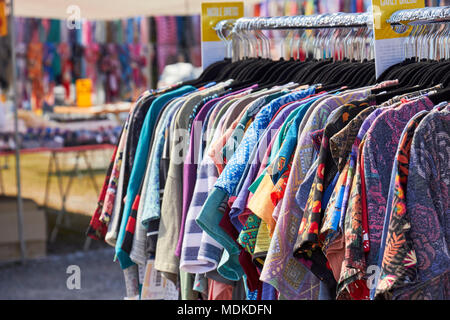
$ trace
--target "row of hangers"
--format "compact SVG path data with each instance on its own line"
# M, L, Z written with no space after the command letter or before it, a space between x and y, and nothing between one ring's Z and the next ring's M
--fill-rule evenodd
M311 57L316 59L329 58L340 60L347 58L361 61L365 59L369 60L374 58L373 49L373 21L372 14L367 13L338 13L301 16L241 18L237 20L223 20L216 25L215 29L220 39L227 43L227 57L232 57L234 61L249 57L271 58L272 39L262 31L272 33L277 32L282 33L280 46L281 50L280 57L300 59L299 52L306 52L305 58ZM450 14L450 6L445 7L433 7L417 9L398 10L387 21L398 34L409 32L403 48L406 58L424 59L431 60L450 59L450 30L449 26Z
M345 57L360 61L373 58L373 52L371 44L372 32L370 15L366 13L334 13L302 16L242 18L237 20L226 20L219 22L215 29L219 37L227 43L227 57L232 56L234 61L249 57L259 57L268 58L272 56L271 47L271 39L262 30L269 30L273 33L280 31L282 40L280 44L281 51L280 56L286 59L292 58L302 61L309 58L343 60ZM307 54L302 59L299 54L302 50Z
M402 34L411 30L405 42L404 50L406 58L415 59L419 61L423 59L432 60L450 59L450 49L449 40L450 30L449 26L450 18L450 6L445 7L435 7L420 9L408 9L395 12L387 21L397 33Z
M415 86L422 89L438 84L442 85L443 89L430 97L435 103L439 101L449 100L450 74L450 6L444 7L434 7L419 9L408 9L395 12L387 21L397 33L402 34L408 32L403 48L406 59L401 63L393 66L384 71L379 77L377 81L382 81L388 79L398 79L401 84L405 86Z
M228 58L210 65L199 78L187 83L200 86L213 81L217 82L229 79L235 80L229 87L234 90L243 88L256 83L261 89L293 82L300 84L315 84L324 90L331 91L343 88L356 88L374 84L386 80L399 79L399 85L390 89L388 93L380 94L376 101L385 101L396 95L433 87L440 84L443 89L439 91L439 99L449 100L450 74L450 62L447 57L449 49L449 29L450 7L402 10L393 14L389 20L395 31L400 33L413 29L405 42L404 50L409 53L405 62L392 66L376 80L373 53L373 36L372 17L367 13L342 13L287 17L277 17L267 18L263 17L221 21L215 28L219 37L228 44ZM275 31L288 31L288 36L280 44L284 54L277 60L271 59L272 40L262 31ZM433 48L432 52L423 57L424 48ZM299 53L302 49L306 54L299 60Z

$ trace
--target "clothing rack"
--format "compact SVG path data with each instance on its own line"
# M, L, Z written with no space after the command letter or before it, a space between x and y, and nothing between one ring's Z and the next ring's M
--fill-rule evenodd
M447 59L450 58L450 53L443 40L442 37L448 35L448 22L450 22L450 6L444 7L434 7L418 9L410 9L395 11L387 21L390 24L394 31L401 34L406 32L412 27L405 45L405 57L411 57L415 56L418 59L426 58L432 60L439 60L443 58ZM424 43L428 43L428 47L423 47Z
M449 150L429 141L448 132L450 89L450 62L440 60L448 53L447 26L416 27L406 42L421 42L411 56L420 57L424 49L436 46L436 38L444 42L430 62L410 59L393 65L377 79L372 56L373 27L370 14L338 14L223 20L214 27L221 40L236 46L238 63L225 59L209 65L199 78L155 93L146 93L130 114L113 157L87 234L94 239L104 240L114 247L127 284L127 298L150 299L152 294L138 287L143 272L142 288L150 288L152 270L163 274L174 286L179 283L177 297L185 300L218 299L225 292L215 286L230 281L226 299L268 300L339 299L441 299L446 296L445 285L448 281L448 238L443 221L448 208L448 192L434 191L434 186L444 183L449 191L447 164L439 159L449 158ZM289 45L291 58L295 50L305 54L306 59L278 59L267 56L268 37L260 30L289 30L281 43ZM175 130L187 130L188 149L181 160ZM430 181L432 167L421 159L431 154L443 176ZM373 265L381 271L374 285L368 283ZM428 255L429 247L435 247L433 257L422 263L420 259ZM439 223L422 224L424 213ZM445 204L445 210L435 209L437 202ZM445 32L433 32L437 27Z
M261 40L261 52L269 51L268 45L269 39L260 31L265 30L285 30L290 31L299 30L303 33L307 30L319 30L312 49L315 50L318 44L328 44L332 37L334 31L334 43L338 37L342 37L341 41L348 43L349 37L354 37L355 41L364 37L364 30L367 30L365 36L369 45L372 40L371 34L373 23L372 15L368 12L362 13L345 13L339 12L330 14L331 13L303 16L305 15L293 16L269 17L241 18L236 20L224 20L219 22L214 28L221 40L227 42L227 57L233 56L235 60L239 42L247 37L244 35L249 31L256 31L255 36ZM349 47L345 50L346 54L350 52L353 54L358 51L357 56L352 56L359 59L366 54L368 59L372 55L362 53L366 45L361 42L359 48L355 51ZM291 37L291 56L293 53L293 37ZM247 52L244 48L244 56L247 56ZM325 42L324 36L328 37ZM324 30L335 30L333 31L322 31ZM252 50L249 46L248 50ZM320 51L316 52L320 55Z
M443 7L433 7L417 9L410 9L395 11L387 21L389 23L393 26L399 25L410 24L420 24L441 23L450 21L450 6Z
M225 32L234 32L242 30L278 30L301 29L335 28L372 27L373 23L372 15L369 12L361 13L330 13L305 16L260 17L223 20L216 25L215 29L221 39L226 38ZM407 23L421 24L432 23L440 23L450 21L450 6L432 7L416 9L410 9L395 11L387 21L392 25L401 25Z
M262 30L281 30L304 29L340 28L372 27L372 19L372 15L368 13L332 13L309 15L270 17L261 17L233 19L223 20L218 23L214 28L219 36L222 40L227 40L230 35L239 31Z
M297 30L332 29L343 29L366 28L369 30L373 30L373 16L370 12L360 13L342 13L334 13L320 14L305 16L292 16L244 18L220 21L214 28L221 40L227 42L227 56L231 56L231 49L236 47L236 40L243 40L239 35L249 31L276 30ZM450 19L450 6L443 7L430 7L426 8L401 10L394 12L387 21L397 33L405 33L412 24L414 27L435 24L449 23ZM409 36L417 36L417 30L413 29ZM264 40L268 40L260 31L257 35Z
M247 30L278 30L301 29L343 28L367 27L372 25L372 21L370 13L340 13L332 13L304 16L293 16L271 17L241 18L235 21L233 32Z

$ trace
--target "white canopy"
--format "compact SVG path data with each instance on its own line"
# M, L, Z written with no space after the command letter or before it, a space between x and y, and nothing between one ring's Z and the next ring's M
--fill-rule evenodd
M14 0L14 12L15 16L28 17L44 18L67 19L73 12L67 10L72 6L78 6L80 10L81 19L105 19L105 20L138 16L178 15L184 15L201 14L201 2L215 2L212 0L203 1L201 0ZM260 0L245 0L243 4L247 5L262 1Z

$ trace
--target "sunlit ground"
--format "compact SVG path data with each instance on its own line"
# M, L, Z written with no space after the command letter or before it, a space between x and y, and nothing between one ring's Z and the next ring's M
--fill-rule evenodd
M88 157L94 172L98 190L94 189L86 169L85 161L80 161L79 166L80 172L74 179L66 204L66 218L69 218L73 231L62 228L59 232L55 242L51 242L47 238L47 257L27 260L24 265L18 262L0 263L0 299L86 299L90 300L101 299L122 299L125 294L123 274L118 263L113 263L114 249L101 241L92 241L88 251L82 251L86 239L85 232L98 200L98 194L102 185L112 152L112 150L89 151ZM39 206L44 204L45 191L50 152L33 154L24 154L20 157L21 165L21 174L22 196L35 201ZM0 156L1 177L3 177L3 190L0 179L0 194L5 193L9 196L16 196L16 181L15 160L14 156ZM62 207L56 175L52 175L48 203L48 207L54 210L48 210L46 215L48 236L54 225L58 210ZM67 153L58 155L62 173L63 187L66 188L75 159L75 153ZM81 274L81 288L77 290L69 290L66 285L68 275L65 270L71 265L79 266Z
M89 151L87 155L94 172L94 176L98 190L95 189L89 175L84 161L80 157L79 168L79 172L73 180L69 194L66 201L66 210L69 212L88 215L92 215L96 207L99 192L104 180L106 170L113 150L99 150L97 151ZM24 154L20 157L22 197L34 200L40 206L44 204L47 177L50 155L47 151L43 153ZM3 185L0 179L0 194L4 194L10 196L15 196L17 192L16 179L15 158L12 154L8 156L0 156L1 177L3 178ZM62 173L63 189L66 190L70 175L75 162L75 153L58 154L59 165ZM47 207L57 210L61 208L61 197L57 177L54 173L51 177Z

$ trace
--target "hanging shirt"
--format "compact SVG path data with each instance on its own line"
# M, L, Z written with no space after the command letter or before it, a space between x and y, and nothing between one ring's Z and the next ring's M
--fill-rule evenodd
M345 214L344 226L346 241L346 251L342 270L340 280L338 284L338 294L346 287L355 299L368 299L369 292L365 282L362 280L365 275L367 263L365 253L373 250L378 251L377 248L372 249L372 243L369 242L370 230L367 214L363 214L369 208L363 205L362 201L365 200L360 196L366 194L369 196L369 189L365 188L366 193L361 192L361 184L367 182L361 179L361 167L367 163L362 163L357 167L352 188L351 186L348 199L346 198L348 182L344 194L344 201L343 208L348 200L348 209L342 212ZM385 120L385 113L398 114L393 110L398 110L398 108L394 109L386 107L378 109L368 117L363 124L355 142L362 136L366 135L373 127L382 115ZM369 178L376 178L371 173ZM363 173L368 172L366 167ZM352 155L357 154L352 151ZM391 157L386 155L387 158Z
M110 178L108 184L107 190L101 215L100 220L107 225L108 225L111 218L113 212L115 199L118 183L122 161L124 154L123 155L128 134L129 122L129 116L126 121L123 127L124 128L119 142L118 147L116 158L114 159L114 163ZM132 110L130 110L130 116L132 113Z
M342 233L344 221L347 210L349 197L352 184L355 173L356 161L359 145L367 131L375 120L383 111L400 105L399 101L402 96L388 100L375 109L364 121L361 126L353 144L348 161L349 161L349 165L348 169L347 174L340 212L341 212L339 223L339 229ZM416 96L416 94L411 93L412 96Z
M247 201L249 193L249 187L255 178L258 170L261 164L262 156L268 145L276 132L291 113L298 108L298 103L296 102L280 107L282 108L270 123L257 143L254 147L241 179L236 189L237 196L230 198L229 204L231 208L230 213L230 219L237 231L240 232L249 214L249 210L245 211Z
M160 204L160 166L165 140L166 142L168 128L178 108L185 102L185 98L178 98L173 101L173 104L164 120L161 126L161 130L156 133L156 139L154 147L152 149L152 154L147 169L149 177L149 182L147 188L148 188L142 198L143 209L142 224L147 225L151 220L159 218L161 209Z
M440 111L434 110L421 121L414 133L410 149L409 168L407 179L405 219L409 220L410 229L406 228L405 233L405 245L400 248L399 252L408 253L405 258L411 258L415 256L416 260L407 260L411 263L408 267L416 270L416 275L400 288L394 290L394 297L400 299L437 299L448 300L450 291L449 286L449 225L448 220L449 214L448 193L450 183L448 165L449 154L450 116L450 110L448 106ZM389 230L395 226L397 217L392 216ZM408 248L414 249L415 255L411 252ZM387 242L392 244L393 238ZM405 222L400 223L405 227ZM387 251L384 256L388 256Z
M415 130L428 111L421 111L410 120L402 133L394 161L390 184L388 202L384 224L383 233L378 264L382 269L379 280L375 282L375 286L376 290L371 289L371 298L373 300L375 291L387 298L392 299L392 290L403 283L415 278L416 274L416 270L415 266L416 256L413 247L412 241L409 235L410 227L405 215L406 211L406 194L409 166L410 152L411 144Z
M362 149L366 141L364 137L359 146L358 157L356 163L355 176L353 180L351 190L347 212L344 224L345 246L345 254L339 280L337 286L337 297L341 297L348 293L354 300L364 300L368 299L369 293L366 280L363 277L365 273L365 259L363 243L362 202L362 183L364 171L361 168L363 157Z
M325 208L321 204L322 198L325 190L329 185L331 181L337 173L337 168L332 158L329 146L329 139L334 135L362 111L370 106L369 101L359 100L342 106L337 113L335 113L333 118L329 119L322 138L317 171L314 182L312 186L311 191L303 216L302 222L299 231L299 237L297 240L295 251L299 253L305 250L314 249L319 243L319 227L322 222L323 212Z
M179 258L174 255L181 225L182 211L182 188L183 164L184 156L180 156L180 150L185 155L189 141L188 130L190 121L190 117L203 99L210 97L213 98L224 93L224 89L230 84L231 80L216 85L212 87L190 95L187 100L179 110L175 116L173 123L174 137L170 142L170 162L161 207L161 218L159 227L155 258L155 268L170 277L174 277L179 272Z
M341 130L330 138L330 150L331 154L340 174L334 190L324 212L324 217L322 225L320 229L320 235L323 239L322 249L325 253L328 245L341 233L338 232L338 226L340 219L345 186L347 180L349 164L349 158L354 142L363 122L377 107L371 106L361 112Z
M365 182L367 186L367 215L369 227L369 242L370 250L367 259L368 265L376 264L378 259L378 253L380 245L389 187L390 176L392 171L393 162L401 134L407 123L417 112L424 110L431 110L434 105L426 96L413 101L403 104L397 108L388 110L382 113L374 122L366 134L366 144L364 150L364 170L366 178Z
M202 235L198 252L198 260L200 264L203 261L207 261L215 263L215 268L219 268L222 272L227 272L226 267L218 266L222 258L223 246L215 240L207 233L202 230L194 220L193 223L199 228ZM219 175L218 169L215 164L208 163L208 175L209 173L208 182L208 193L214 190L214 185ZM215 130L213 141L215 141L220 138L222 130L221 129L226 119L222 117L217 126L218 130ZM202 203L198 205L196 209L193 216L195 220L202 209L201 204L205 203L206 198ZM189 242L189 246L194 246L195 243ZM232 275L233 279L238 277L233 274ZM213 148L213 144L211 144L209 148ZM214 161L208 156L212 163ZM213 248L220 248L220 251L215 249ZM210 150L206 153L210 154ZM220 225L220 221L216 224ZM245 265L241 263L242 267Z
M197 148L199 148L201 131L199 130L202 126L205 117L210 108L214 106L222 98L217 98L212 100L203 106L193 122L190 139L189 148L184 164L183 173L183 206L181 226L180 233L175 254L180 257L182 244L184 233L184 227L187 213L192 197L196 179L198 159L195 158L198 153ZM257 87L255 84L254 86L231 93L222 97L232 97L236 99L248 95L253 89Z
M170 100L162 106L162 108L157 111L154 121L156 128L151 128L148 134L150 138L148 144L149 144L148 148L150 155L147 156L146 163L144 168L145 172L144 177L140 179L140 184L135 197L132 203L131 210L128 220L127 228L122 243L122 250L130 255L131 260L136 263L139 263L142 268L146 265L147 258L145 255L145 228L142 224L142 210L139 210L141 196L143 191L147 191L144 185L145 180L148 179L147 170L148 161L151 155L151 151L155 140L155 136L154 131L158 129L160 116L165 113L164 111L170 106L172 101ZM131 254L134 246L134 256L132 259ZM137 226L137 233L136 230L136 224ZM140 214L138 216L138 210Z
M351 152L349 158L349 165L342 203L341 211L342 213L340 218L339 225L340 230L343 230L343 225L345 217L347 210L349 197L353 180L355 173L358 152L360 143L365 135L367 131L378 116L385 110L390 107L379 107L369 115L362 124L360 128L353 144Z
M298 232L299 236L294 249L294 255L311 261L311 270L333 291L336 284L334 276L322 250L320 249L323 239L319 239L319 227L322 222L323 213L338 177L337 172L337 168L330 154L329 145L329 139L340 130L363 110L369 107L371 101L361 100L348 103L338 108L329 118L324 130L318 159L317 168L313 184L306 191L310 190L301 224ZM306 194L298 196L305 199ZM299 193L303 190L299 188Z
M98 201L97 207L92 217L87 231L87 235L95 240L99 240L104 239L107 231L107 225L100 221L100 217L102 210L103 203L107 190L108 182L110 178L113 169L114 161L118 149L117 145L114 149L106 175L100 194Z
M245 175L246 177L242 188L233 204L233 207L236 212L240 214L238 217L243 226L239 236L238 241L248 252L254 255L258 237L260 243L266 243L267 237L269 235L266 231L267 227L267 223L263 222L248 206L250 194L250 185L255 179L257 170L260 164L260 155L263 153L260 151L266 149L267 143L263 142L254 150L257 157L254 161L252 158L249 162L251 170ZM299 102L292 103L286 106L274 117L261 140L272 139L268 134L278 130L282 124L286 121L292 122L300 111L302 111L303 105L307 104L310 99L306 99ZM266 251L260 247L258 251ZM262 265L261 259L259 257L260 265ZM234 204L239 201L237 206ZM259 232L263 230L263 234Z
M122 194L123 186L125 178L125 165L126 161L123 159L121 164L120 171L118 179L116 195L115 200L113 205L113 209L111 217L105 237L105 242L115 248L118 233L120 228L121 218L121 213L120 208L124 208L122 206L123 199ZM123 155L126 155L127 149L127 145L126 143L123 151Z
M216 269L221 258L223 247L216 240L205 233L202 230L197 224L195 220L201 210L204 203L208 197L210 191L216 181L218 176L217 169L209 155L207 153L201 162L199 169L191 203L187 214L186 225L184 231L183 243L181 247L180 269L187 272L196 273L208 272ZM207 244L201 250L201 243Z
M130 111L129 115L119 138L120 142L117 146L114 157L111 159L110 168L107 175L108 178L103 185L102 190L105 189L105 193L102 195L102 199L98 203L97 209L98 213L94 213L92 220L91 218L90 227L86 233L92 237L99 237L106 240L107 236L110 218L114 209L116 212L114 204L114 198L117 188L121 189L118 185L118 174L122 166L121 161L125 153L125 147L128 136L128 130L129 122L137 107L133 107ZM136 103L136 106L140 105L144 98L150 94L148 91L141 95L141 96ZM114 227L116 227L115 223Z
M150 172L152 168L152 163L157 162L158 164L158 174L161 152L161 144L159 140L164 134L177 108L183 102L183 98L177 98L168 103L163 109L158 117L157 125L155 129L155 134L152 135L151 146L144 178L141 189L135 198L139 198L139 203L137 207L135 233L132 242L130 257L132 261L138 264L145 265L147 262L149 250L154 255L155 250L152 246L146 248L147 236L147 231L149 227L149 220L144 223L143 218L145 200L148 194L148 191L153 192L147 189L160 185L159 174L156 181L154 171ZM157 234L153 234L149 236L154 238L156 243L157 238ZM154 225L158 223L157 221L152 221ZM159 195L159 190L157 190L157 195Z

